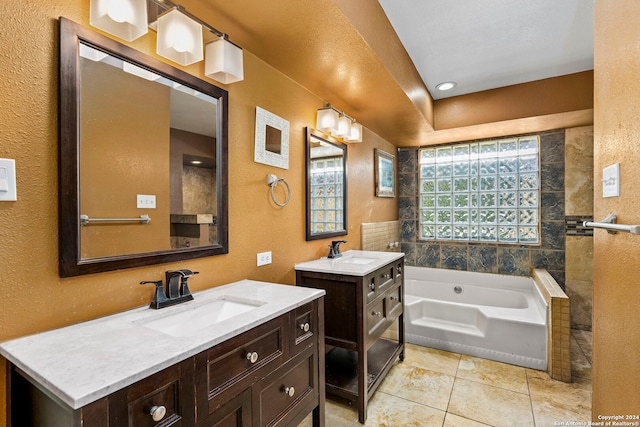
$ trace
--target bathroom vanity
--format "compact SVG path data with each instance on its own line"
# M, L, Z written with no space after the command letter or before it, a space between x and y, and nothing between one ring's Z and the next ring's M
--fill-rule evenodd
M325 320L326 366L326 393L338 398L356 404L359 421L364 424L367 414L367 403L397 359L404 360L404 253L365 251L346 251L341 257L333 259L324 258L295 265L297 285L324 290L328 315ZM398 339L383 338L383 333L393 326Z
M63 328L0 343L0 353L7 359L8 393L8 425L19 426L235 426L296 426L312 411L314 427L324 426L324 292L314 289L245 280L194 294L195 300L161 310L140 308Z

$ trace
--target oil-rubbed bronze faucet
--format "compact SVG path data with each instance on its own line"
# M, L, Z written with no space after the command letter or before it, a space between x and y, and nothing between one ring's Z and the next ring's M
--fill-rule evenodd
M348 243L347 242L346 240L340 240L336 241L332 241L330 247L329 251L328 258L337 258L342 256L342 254L340 251L340 244L344 243Z
M194 299L188 287L187 280L194 275L200 273L185 269L168 271L165 273L166 279L166 292L164 291L162 280L156 281L143 281L139 284L154 284L156 288L152 302L150 304L150 308L157 309L163 308Z

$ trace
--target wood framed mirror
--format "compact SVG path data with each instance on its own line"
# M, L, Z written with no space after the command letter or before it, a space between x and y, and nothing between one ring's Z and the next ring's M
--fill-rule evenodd
M225 90L64 18L60 18L60 138L59 161L59 276L65 277L182 260L228 253L228 94Z
M306 132L306 241L347 235L347 145L320 131L307 127Z

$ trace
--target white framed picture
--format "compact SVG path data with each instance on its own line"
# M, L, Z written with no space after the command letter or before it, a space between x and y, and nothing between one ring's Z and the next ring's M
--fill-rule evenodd
M260 107L256 107L255 145L254 162L265 164L288 170L289 164L289 122L286 120Z

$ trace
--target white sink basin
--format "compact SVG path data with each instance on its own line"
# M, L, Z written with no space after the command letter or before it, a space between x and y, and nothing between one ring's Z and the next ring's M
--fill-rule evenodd
M352 257L340 259L337 260L341 263L348 263L352 264L365 265L378 260L375 258L357 257Z
M265 302L226 296L222 296L213 300L198 304L177 313L164 316L144 322L142 326L176 337L183 337L196 335L201 331L218 323L250 311L255 309L265 304Z

